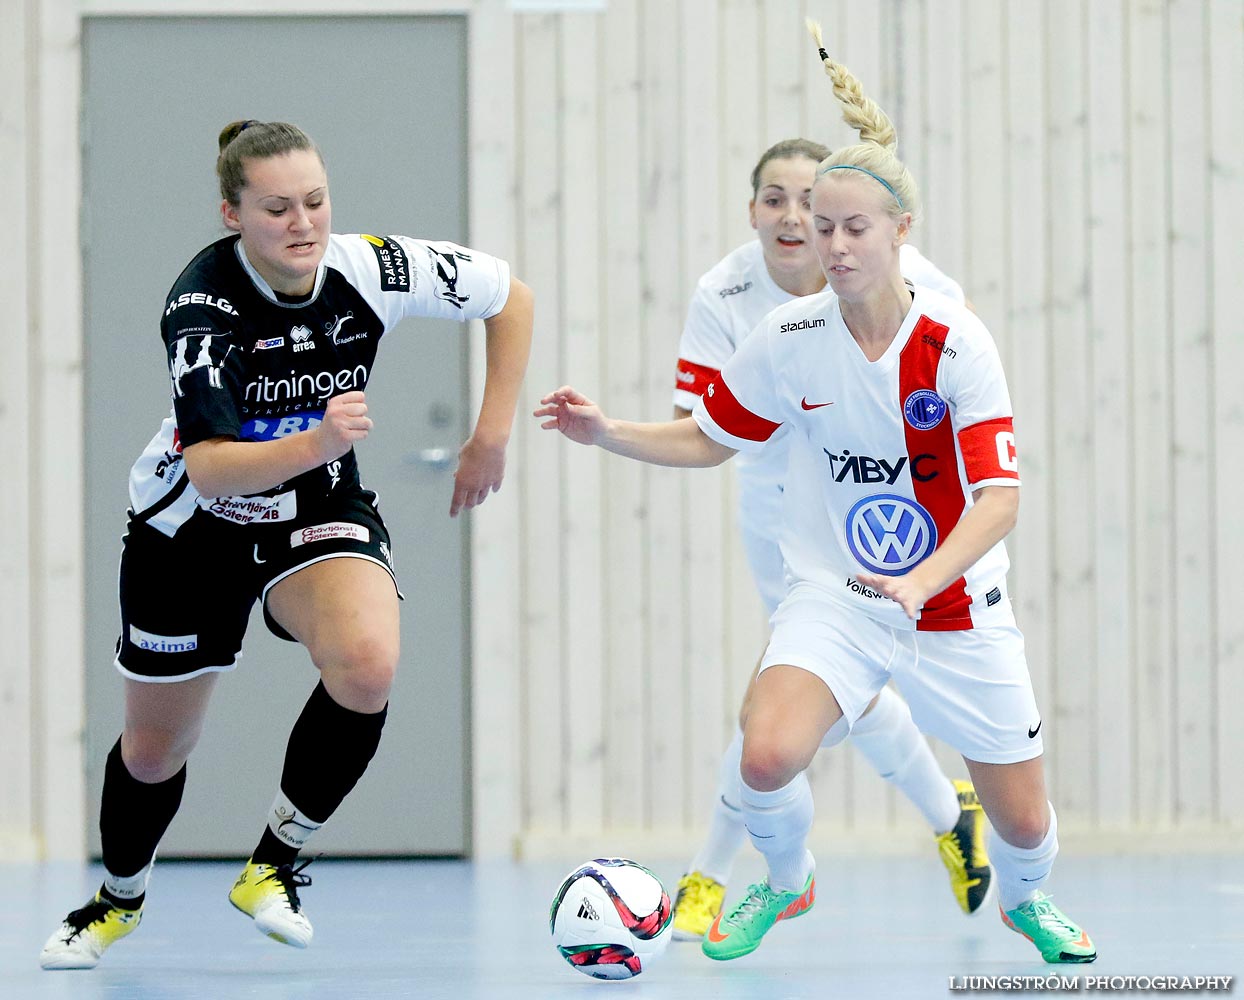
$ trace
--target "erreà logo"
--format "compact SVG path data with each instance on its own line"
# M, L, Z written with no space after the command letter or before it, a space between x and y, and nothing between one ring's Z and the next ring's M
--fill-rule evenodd
M315 344L311 340L312 334L312 330L304 325L299 325L294 327L290 331L290 337L293 342L292 347L294 352L306 351L315 348Z
M805 319L795 322L782 323L779 331L783 333L826 326L825 321L822 317L817 319Z

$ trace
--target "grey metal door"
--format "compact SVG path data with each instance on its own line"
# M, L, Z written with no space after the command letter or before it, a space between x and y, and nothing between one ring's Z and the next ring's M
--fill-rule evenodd
M111 663L119 623L115 588L130 466L167 411L170 397L157 324L168 287L198 249L221 235L214 170L217 133L230 120L248 117L296 122L317 140L327 161L336 232L398 233L466 241L466 161L465 18L410 16L333 18L94 18L85 21L83 232L86 349L86 623L88 721L86 739L92 851L98 852L98 796L104 760L123 723L122 683ZM451 472L425 459L439 448L453 456L467 426L466 328L450 322L408 321L387 336L367 395L377 428L358 452L365 486L378 491L404 593L402 657L384 739L368 773L313 845L336 855L458 855L468 852L466 524L448 519ZM160 849L167 856L245 855L257 841L280 774L287 734L317 678L303 647L273 639L255 613L238 669L221 677L200 746L191 759L185 802Z

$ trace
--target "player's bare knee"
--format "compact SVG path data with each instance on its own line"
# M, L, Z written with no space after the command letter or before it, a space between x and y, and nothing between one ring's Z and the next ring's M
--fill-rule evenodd
M784 787L801 769L791 752L779 742L757 738L746 743L740 767L742 777L747 786L757 791L772 791Z
M162 782L172 777L184 766L197 738L197 732L192 734L181 733L171 730L145 727L125 731L122 742L122 758L128 772L138 781L149 784Z
M330 694L340 704L354 711L369 712L379 711L387 701L395 675L398 656L397 644L384 638L370 637L359 637L353 641L340 645L316 658Z
M1040 846L1044 840L1049 828L1049 814L1043 802L1030 808L1010 811L1006 816L989 818L997 833L1006 843L1021 849L1031 849Z

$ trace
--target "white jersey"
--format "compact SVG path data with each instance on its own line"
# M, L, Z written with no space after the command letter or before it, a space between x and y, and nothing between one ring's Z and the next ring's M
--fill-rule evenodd
M768 273L760 242L753 240L730 253L701 277L690 305L679 349L673 404L690 412L729 358L771 310L800 298L780 288ZM735 462L739 488L739 518L747 549L749 564L762 596L771 613L784 590L781 561L775 550L788 457L785 431L779 430L759 454L740 454ZM900 246L900 271L909 282L936 290L961 303L965 300L961 287L924 257L913 245Z
M707 387L693 414L706 435L739 451L759 451L778 430L785 430L790 447L779 539L791 584L806 581L836 600L896 627L929 630L955 630L1013 622L1004 582L1009 563L1003 542L995 545L946 590L930 599L916 622L909 621L899 605L857 582L860 570L895 576L905 574L937 548L972 504L972 491L987 485L1019 485L1010 400L996 347L981 321L964 306L926 288L917 288L908 314L889 348L877 362L867 361L842 320L838 299L830 289L774 309Z

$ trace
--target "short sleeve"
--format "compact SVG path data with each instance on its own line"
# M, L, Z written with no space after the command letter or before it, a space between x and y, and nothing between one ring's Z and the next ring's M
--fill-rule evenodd
M993 340L981 325L978 335L957 345L954 363L948 367L947 396L952 405L953 419L969 487L974 490L987 485L1019 486L1018 458L1013 427L1013 413L1001 360Z
M334 237L330 265L343 271L389 329L408 316L461 320L488 319L502 311L509 295L510 271L506 260L447 241L427 241L404 236L375 236L366 233Z
M783 407L779 397L771 358L769 337L760 329L746 338L740 349L731 356L717 377L709 382L693 411L693 417L707 436L720 443L739 451L758 452L783 424Z
M675 406L691 410L735 350L736 345L726 313L715 293L701 280L689 306L686 320L679 343L673 402Z

